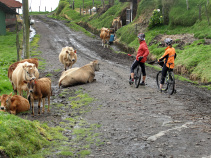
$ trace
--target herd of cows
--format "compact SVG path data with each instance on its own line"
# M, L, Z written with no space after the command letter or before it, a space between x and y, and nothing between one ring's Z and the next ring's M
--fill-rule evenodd
M39 72L38 70L39 62L37 58L32 58L28 59L25 59L14 63L9 66L8 71L8 77L12 85L15 95L12 95L12 91L9 95L4 93L1 97L0 95L0 100L1 104L0 111L8 112L12 114L16 114L22 112L30 110L30 106L32 110L32 114L34 117L34 100L38 100L38 113L40 116L40 110L41 102L43 102L42 113L44 113L45 109L45 98L48 98L48 112L50 112L49 105L50 107L50 97L52 94L51 83L51 79L46 77L39 78ZM63 47L59 55L59 60L64 66L65 71L62 74L59 80L59 86L65 87L72 86L77 84L81 84L90 83L94 81L95 71L99 71L99 61L95 60L81 67L72 68L72 65L77 62L77 56L76 51L71 47ZM23 97L23 91L27 92L26 98Z
M22 112L32 109L32 114L34 117L34 100L38 100L38 113L40 116L40 110L41 102L43 102L42 113L44 113L45 109L45 98L48 98L48 112L50 112L49 105L50 107L50 97L52 94L51 83L51 79L44 77L39 79L39 72L38 70L39 62L37 58L31 58L29 59L25 59L14 63L9 66L8 71L8 77L12 85L15 95L12 94L12 91L9 95L4 93L1 97L0 95L0 100L1 104L0 111L8 112L12 114L16 114ZM61 86L64 87L73 86L77 84L81 84L90 83L96 80L94 79L95 75L95 71L99 71L99 61L95 60L81 67L72 68L73 64L77 63L77 51L72 48L67 46L68 47L63 47L59 55L59 60L64 66L64 73L63 71L59 80L59 89ZM119 16L112 21L113 30L103 27L101 30L100 37L102 40L102 46L108 46L110 35L116 31L121 27L122 27L122 23ZM23 97L23 91L27 92L26 98Z

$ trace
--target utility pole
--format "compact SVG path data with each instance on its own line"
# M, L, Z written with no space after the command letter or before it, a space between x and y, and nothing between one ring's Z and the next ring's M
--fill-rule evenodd
M29 28L30 30L29 26L30 28L29 19L29 15L28 4L28 0L22 0L23 7L23 11L24 27L22 28L26 29L22 32L24 32L23 37L25 39L23 45L24 54L24 58L28 59L30 57L29 48Z

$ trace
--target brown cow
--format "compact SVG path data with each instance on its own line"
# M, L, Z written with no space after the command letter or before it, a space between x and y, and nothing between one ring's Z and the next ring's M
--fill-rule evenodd
M29 58L31 59L26 59L19 61L16 62L10 65L8 69L8 77L11 82L12 80L12 74L15 69L19 63L23 63L27 61L27 62L35 64L36 68L38 68L38 63L39 65L38 60L37 58Z
M95 61L91 62L88 64L82 67L78 68L73 68L66 71L68 72L63 73L59 80L59 87L62 86L64 87L71 86L78 84L81 84L90 83L96 80L94 79L95 75L95 71L99 71L99 63L96 59Z
M3 94L4 95L0 96L1 106L1 111L6 111L11 113L12 114L17 115L15 114L22 112L27 111L31 108L30 107L29 101L21 96L15 95L13 97L11 92L9 95Z
M120 17L117 17L113 19L112 26L113 26L115 31L116 31L120 28L122 27L122 23L120 19Z
M25 92L26 90L28 95L27 83L26 85L27 81L34 79L39 78L39 74L38 69L34 66L36 65L31 63L25 62L23 63L19 63L15 70L13 71L12 76L12 82L14 85L14 90L16 95L18 91L18 94L22 96L23 95L22 93L23 89Z
M111 30L107 28L103 27L104 28L101 28L100 38L102 39L102 47L103 45L105 49L106 44L108 49L109 38L110 39Z
M32 107L32 114L34 117L34 100L38 100L38 114L40 114L40 109L41 101L43 101L43 105L42 112L43 114L45 110L45 98L48 97L48 112L50 112L49 105L50 107L50 97L52 93L51 88L51 79L47 78L41 78L39 79L38 79L27 81L27 87L29 91L29 94Z
M65 71L67 70L67 67L72 68L72 66L77 60L77 56L76 51L78 50L75 50L71 47L63 47L62 50L59 55L59 60L63 65L64 63Z

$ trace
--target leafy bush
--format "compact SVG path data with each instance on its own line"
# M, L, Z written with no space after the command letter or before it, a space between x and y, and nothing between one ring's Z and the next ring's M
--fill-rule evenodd
M156 26L159 26L163 24L163 18L161 14L160 9L155 9L153 12L153 14L151 18L150 19L148 27L150 29Z

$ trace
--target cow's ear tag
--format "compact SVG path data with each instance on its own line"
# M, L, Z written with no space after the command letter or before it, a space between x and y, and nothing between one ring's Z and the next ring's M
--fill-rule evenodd
M77 50L73 51L76 53Z
M36 84L36 81L34 81L34 84Z

